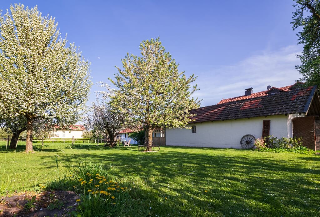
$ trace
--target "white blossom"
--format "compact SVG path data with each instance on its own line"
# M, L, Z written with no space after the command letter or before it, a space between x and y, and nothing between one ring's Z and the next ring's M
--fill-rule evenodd
M74 123L78 118L78 112L86 101L90 86L89 76L88 72L89 68L89 63L83 59L81 53L74 44L67 44L66 38L62 39L54 18L47 16L43 17L36 7L30 9L21 4L16 4L11 6L7 13L0 17L0 114L13 118L23 115L27 120L27 152L32 151L32 124L36 118L42 117L59 120L59 122L67 124Z

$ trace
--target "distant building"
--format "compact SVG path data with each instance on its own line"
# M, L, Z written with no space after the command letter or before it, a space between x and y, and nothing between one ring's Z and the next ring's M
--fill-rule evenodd
M134 130L128 129L125 129L121 130L117 136L119 140L124 141L129 141L130 139L130 144L137 144L137 142L133 139L129 137L129 134L135 132Z
M161 146L165 146L166 145L165 130L164 128L155 128L152 135L153 145ZM136 143L138 142L133 139L129 137L130 133L137 132L137 129L136 131L131 129L124 129L120 131L117 137L122 141L129 141L130 139L130 144L138 144Z
M84 130L85 132L85 127L82 125L73 125L66 129L62 129L58 127L54 127L52 132L50 136L50 138L63 138L61 139L68 138L73 138L78 139L82 138L83 134Z

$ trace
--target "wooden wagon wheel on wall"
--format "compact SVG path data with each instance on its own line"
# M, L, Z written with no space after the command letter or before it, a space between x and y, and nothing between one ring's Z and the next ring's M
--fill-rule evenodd
M243 136L240 141L240 144L243 149L250 149L254 147L255 139L255 137L254 136L250 134L247 134Z

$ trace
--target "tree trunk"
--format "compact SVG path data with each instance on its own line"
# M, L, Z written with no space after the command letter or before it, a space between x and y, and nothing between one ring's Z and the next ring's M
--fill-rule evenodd
M18 130L14 132L13 133L10 143L9 149L16 149L17 145L17 142L21 133L25 130L27 129L25 128Z
M152 137L153 129L150 127L146 127L145 132L145 141L146 151L152 151Z
M26 143L26 151L27 153L32 152L33 152L32 134L33 132L33 117L31 115L27 115L26 117L27 121L27 127L26 125L27 130Z
M115 146L115 142L114 138L115 138L113 134L111 134L110 136L109 134L110 142L111 146L114 147Z
M109 138L109 145L110 147L114 147L115 145L115 136L113 131L111 130L107 130L107 131Z
M19 138L20 133L22 132L19 131L17 131L13 133L10 143L9 149L16 149L17 145L17 142Z

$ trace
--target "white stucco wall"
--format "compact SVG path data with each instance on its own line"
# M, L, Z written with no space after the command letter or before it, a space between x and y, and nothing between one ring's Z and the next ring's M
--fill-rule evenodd
M72 138L74 136L75 140L76 139L82 138L83 132L84 131L71 131L65 130L67 131L60 130L56 130L58 131L54 131L53 136L50 137L53 138Z
M121 141L129 141L130 139L130 144L137 144L137 142L133 139L129 137L129 133L121 133L117 135L120 137Z
M258 138L262 137L263 120L270 120L270 135L280 138L283 137L288 137L289 133L292 132L292 127L288 122L288 116L282 115L273 116L244 119L221 121L208 122L195 124L196 128L196 133L192 133L192 129L166 129L166 145L173 146L184 146L205 147L228 148L241 148L240 141L243 136L247 134L250 134Z

